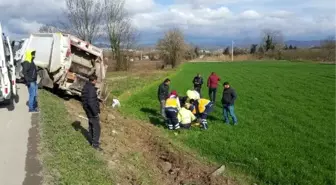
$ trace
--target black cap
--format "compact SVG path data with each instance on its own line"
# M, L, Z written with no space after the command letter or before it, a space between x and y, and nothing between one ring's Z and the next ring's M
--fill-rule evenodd
M224 82L223 85L229 85L229 82Z

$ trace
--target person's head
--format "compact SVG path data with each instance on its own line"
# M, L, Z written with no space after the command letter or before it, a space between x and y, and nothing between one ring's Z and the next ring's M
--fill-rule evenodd
M229 82L224 82L223 87L224 85L225 90L226 89L230 88L230 86Z
M89 81L94 84L96 84L97 80L97 76L94 74L90 76L89 77Z
M178 96L177 91L176 90L172 90L170 94L171 97L172 95L176 97Z
M199 73L197 73L197 77L201 77L201 74Z
M190 104L194 104L196 100L192 99L190 99L189 102Z
M170 84L170 80L171 79L167 78L164 80L164 84L169 85Z
M212 72L211 75L215 75L215 72Z
M31 63L33 60L35 56L35 50L30 50L28 49L25 53L25 59L24 60L29 63Z
M32 58L33 61L35 58L36 50L32 50L31 54Z

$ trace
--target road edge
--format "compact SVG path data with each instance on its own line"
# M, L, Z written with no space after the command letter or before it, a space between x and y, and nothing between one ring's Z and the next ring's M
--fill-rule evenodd
M39 124L39 113L34 113L32 114L31 115L31 127L28 132L29 132L26 157L25 166L26 175L24 180L22 184L25 185L41 185L42 183L42 165L38 157L39 156L39 152L38 147L40 142L39 127L38 122Z

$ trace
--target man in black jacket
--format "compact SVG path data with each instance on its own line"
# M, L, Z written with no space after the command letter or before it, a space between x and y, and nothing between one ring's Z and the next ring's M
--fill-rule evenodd
M196 90L200 95L201 97L201 90L203 83L203 79L199 73L198 73L196 77L194 77L193 82L194 86L194 90Z
M158 89L158 99L160 103L160 107L161 115L162 115L164 119L166 119L165 110L165 104L166 100L168 97L169 93L169 89L170 79L167 78L167 80L166 78L162 84L161 83Z
M229 113L232 118L234 126L235 125L237 125L237 118L234 111L234 104L237 97L237 95L234 89L230 87L230 86L229 82L224 82L224 87L222 99L223 108L224 120L226 124L229 124Z
M89 121L89 129L90 143L92 147L100 151L102 151L102 150L99 146L100 131L101 132L99 117L100 111L99 101L97 96L97 92L95 86L97 79L97 75L93 75L89 77L89 81L84 85L82 92L82 102L83 108L85 111Z
M23 63L22 64L22 72L24 76L24 81L27 87L28 87L29 97L28 103L29 111L30 112L38 112L37 107L37 99L36 101L37 95L37 89L38 91L37 84L37 68L34 62L35 55L36 51L34 50L27 50L25 54L25 59Z

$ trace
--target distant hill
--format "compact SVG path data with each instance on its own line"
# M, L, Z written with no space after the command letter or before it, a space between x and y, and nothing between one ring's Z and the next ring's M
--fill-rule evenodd
M299 47L299 48L302 47L309 47L320 46L321 42L320 40L313 40L301 41L293 40L289 40L285 42L285 44Z
M192 43L195 45L201 46L202 48L213 49L225 48L229 46L231 46L231 41L226 40L222 41L204 40L199 40L195 42ZM286 43L284 44L295 46L299 48L305 48L317 46L320 46L321 41L319 40L303 40L305 41L299 40L289 40L284 42ZM259 44L259 41L247 40L237 40L235 41L234 42L234 46L237 47L245 47L243 48L250 47L252 43L253 44ZM138 43L138 46L143 47L155 47L156 42L149 42L141 43L142 42ZM94 45L101 48L108 48L111 46L106 42L98 42L100 43L95 43Z

